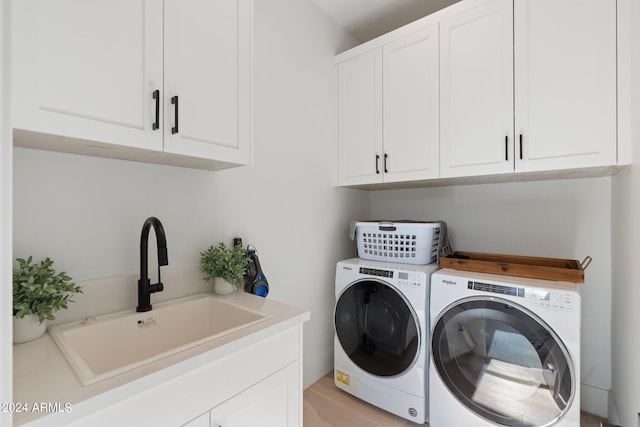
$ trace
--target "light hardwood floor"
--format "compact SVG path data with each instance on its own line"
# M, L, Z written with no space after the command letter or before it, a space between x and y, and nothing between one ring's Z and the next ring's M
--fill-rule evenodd
M427 426L413 423L402 418L395 416L356 398L334 386L332 373L329 373L304 391L304 427L406 427ZM581 418L581 427L599 427L602 419L588 414L582 413Z

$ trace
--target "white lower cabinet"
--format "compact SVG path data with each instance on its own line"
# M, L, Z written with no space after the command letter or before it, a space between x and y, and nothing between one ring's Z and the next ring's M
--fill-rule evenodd
M300 397L300 391L298 387L298 375L299 365L295 363L281 370L205 413L186 423L182 427L246 427L250 426L271 427L290 427L299 425L299 411L296 404Z
M249 426L272 427L302 427L302 372L301 367L302 339L302 325L298 325L206 364L188 371L174 378L151 385L143 391L74 422L72 426L134 426L245 427Z
M272 427L291 427L299 425L299 408L296 402L300 402L301 392L298 386L298 377L299 365L295 363L272 375L213 409L210 413L211 427L245 427L249 426Z

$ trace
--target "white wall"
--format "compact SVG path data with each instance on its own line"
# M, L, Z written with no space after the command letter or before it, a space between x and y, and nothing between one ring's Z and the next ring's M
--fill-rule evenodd
M308 308L312 318L305 326L305 386L311 383L332 368L332 317L335 262L352 255L352 244L347 235L350 220L369 216L368 196L364 192L334 188L336 171L336 73L332 58L337 51L353 44L353 40L310 1L290 0L272 0L268 2L256 1L254 17L254 166L216 172L193 170L24 149L14 149L14 256L18 257L33 254L37 259L48 255L56 261L55 267L66 271L77 280L134 274L139 270L139 242L142 223L149 215L157 216L163 223L167 236L170 266L189 266L198 264L200 251L237 233L256 247L271 288L270 298ZM90 304L98 311L114 301L84 298L82 310L72 306L66 316L75 311L80 318ZM151 250L149 272L154 272L155 255ZM181 284L165 282L165 287L177 287ZM131 309L136 303L134 296L128 305Z
M366 193L334 188L336 160L335 73L332 56L355 43L308 0L272 0L255 4L254 93L255 166L217 172L209 172L20 149L14 152L14 256L52 256L57 266L80 280L138 273L139 230L146 216L157 215L167 230L170 266L197 265L200 250L237 232L257 247L272 290L269 297L309 308L313 316L305 327L305 385L331 368L334 262L352 255L352 242L346 237L350 219L376 218L445 219L449 224L456 249L575 258L594 257L583 289L583 363L582 367L583 397L592 401L584 410L601 413L603 390L609 389L611 368L614 406L624 426L635 427L640 406L640 365L637 361L640 345L636 330L640 322L640 285L633 270L639 258L640 173L636 165L613 178L486 185ZM2 283L8 283L10 252L10 200L11 143L6 131L7 107L0 114L2 216L0 220ZM10 350L8 329L8 288L2 288L3 309L0 362L0 401L10 401ZM640 152L640 131L636 120L634 152ZM6 54L3 50L0 82L6 80ZM609 328L613 327L613 364L610 358ZM635 115L640 111L638 86L635 87ZM2 2L1 18L6 19L8 2ZM613 324L610 309L613 273ZM104 301L90 302L99 311ZM2 37L7 35L8 24L4 21ZM609 233L613 222L613 241Z
M612 397L610 413L614 421L628 427L635 427L639 425L640 415L640 283L638 277L638 261L640 257L640 194L640 166L634 165L613 178L613 290L612 309L613 313L612 324ZM636 158L640 153L640 141L636 132L634 152Z
M585 274L585 283L581 286L582 306L582 351L581 376L582 410L606 417L611 365L610 327L611 281L611 242L610 229L611 177L589 179L458 186L421 189L380 191L371 193L371 218L386 219L442 220L447 222L455 250L576 259L581 261L588 255L594 259Z
M10 102L9 52L10 10L9 12L10 2L1 2L0 7L0 77L0 285L0 339L0 349L10 349L12 340L11 318L12 314L12 299L11 272L12 268L11 255L11 207L12 149L9 108ZM12 351L0 351L0 402L12 402ZM11 413L0 413L0 426L11 426Z
M223 171L216 177L214 194L218 195L217 209L221 218L219 225L224 229L238 232L256 246L267 277L272 284L271 297L311 309L311 320L305 327L305 385L309 385L332 368L334 284L336 261L352 256L355 249L348 237L349 221L368 216L368 196L364 192L335 188L337 173L337 81L337 73L332 59L339 48L356 43L310 1L288 0L271 0L267 2L256 1L254 76L254 153L255 167L246 170L236 169Z
M612 204L613 244L612 253L613 265L612 336L612 394L609 409L611 420L626 427L640 427L640 281L638 277L638 260L640 260L640 169L638 162L640 155L640 84L637 79L640 72L640 3L636 1L628 2L630 10L624 12L632 24L631 31L631 40L630 104L631 110L630 130L632 145L632 155L636 163L620 173L613 178Z

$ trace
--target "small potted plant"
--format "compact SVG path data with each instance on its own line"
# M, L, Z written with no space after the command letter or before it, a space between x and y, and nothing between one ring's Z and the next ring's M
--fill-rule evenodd
M75 293L82 293L81 287L76 285L65 272L56 273L52 266L54 262L48 257L39 263L32 264L32 255L27 260L20 258L15 259L20 266L13 271L13 343L22 343L34 340L44 334L47 320L55 320L53 313L61 309L66 309L69 302L74 302L71 298Z
M217 293L224 294L230 293L237 289L242 285L248 262L248 257L245 250L240 244L228 249L222 241L216 246L212 246L205 251L201 252L201 260L200 262L202 270L205 274L204 280L214 280L214 288Z

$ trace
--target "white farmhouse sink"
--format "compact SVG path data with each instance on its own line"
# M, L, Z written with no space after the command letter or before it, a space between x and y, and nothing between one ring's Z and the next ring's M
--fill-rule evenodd
M145 313L137 313L131 310L50 327L48 331L84 385L88 385L147 364L266 320L271 317L221 300L209 294L199 294L193 296L153 305L153 310Z

